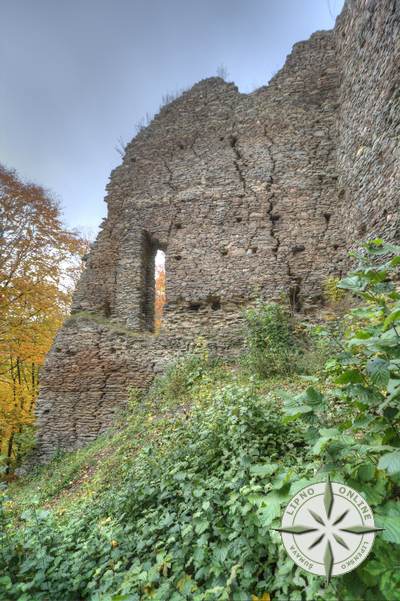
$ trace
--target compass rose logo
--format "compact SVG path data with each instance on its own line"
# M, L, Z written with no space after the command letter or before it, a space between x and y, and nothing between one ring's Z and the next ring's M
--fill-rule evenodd
M311 484L298 492L290 501L283 515L281 527L277 529L281 534L283 543L289 555L295 563L310 573L325 576L329 583L332 576L337 576L353 570L364 561L372 548L375 536L381 529L375 527L371 508L358 492L343 484L332 482L328 478L327 482Z

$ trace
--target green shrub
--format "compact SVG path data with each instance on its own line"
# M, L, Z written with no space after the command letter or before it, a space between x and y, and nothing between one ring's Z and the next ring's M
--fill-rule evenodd
M25 425L21 427L20 431L15 434L14 439L15 454L17 458L15 465L18 467L24 462L27 456L31 453L35 446L35 435L36 433L34 425Z
M245 336L247 352L244 357L244 364L252 371L263 378L279 374L287 374L296 370L296 357L299 351L299 341L296 337L293 319L284 307L275 303L265 304L260 303L254 308L248 309L245 313Z
M147 397L155 402L163 401L172 405L189 400L192 392L196 384L200 383L205 377L210 378L214 370L219 371L220 363L218 359L210 357L207 342L204 338L200 337L196 340L194 347L191 353L184 356L176 361L166 369L164 374L156 379L153 384Z
M304 440L297 426L285 426L275 405L256 395L251 388L230 384L204 398L192 408L190 414L169 415L159 407L156 421L139 411L137 420L132 420L128 438L136 440L153 424L152 436L134 457L121 463L119 487L112 486L96 499L83 499L69 519L59 520L52 512L35 507L21 514L19 527L15 528L6 516L0 534L0 599L31 601L89 599L93 601L142 600L240 601L271 591L276 599L287 599L288 585L299 594L308 581L315 594L321 588L318 580L300 577L300 570L293 566L281 548L279 535L270 529L273 522L277 523L281 506L298 485L297 476L304 452Z
M303 331L302 344L295 358L297 372L301 374L318 376L323 377L326 367L337 355L341 351L342 319L336 319L322 324L302 323Z
M179 386L159 382L157 396L133 396L127 429L117 434L122 445L113 460L103 466L103 478L95 491L88 491L62 516L35 505L18 516L12 515L5 491L0 499L0 599L10 601L147 601L249 601L253 598L285 601L400 601L400 513L398 501L400 488L400 296L395 283L400 262L400 248L377 241L367 244L358 269L339 284L363 302L344 319L344 333L338 341L340 351L330 357L323 375L303 378L319 382L318 389L310 387L298 395L286 394L283 414L271 395L258 392L271 385L251 376L246 385L238 383L242 374L228 376L207 358L188 358ZM323 480L326 474L357 489L373 508L378 526L386 529L377 536L371 555L357 570L326 585L323 579L304 572L293 564L284 550L277 531L282 510L292 495L309 483ZM288 330L276 328L270 340L289 340L297 335L289 322ZM171 403L181 403L181 399L191 399L183 411L171 411ZM332 338L332 330L320 328L317 336Z
M172 403L182 400L186 397L195 381L202 375L204 368L204 362L194 355L187 357L181 358L167 368L162 376L156 379L150 391L150 395L154 400L161 399L166 402Z
M359 261L358 268L340 282L339 286L355 295L361 302L345 319L346 326L341 352L327 364L324 394L312 387L297 397L288 397L285 406L288 423L303 421L308 427L307 438L310 444L309 465L321 472L329 472L333 479L346 482L360 492L374 509L377 525L385 529L378 536L369 559L354 572L337 581L336 588L338 598L351 601L383 599L389 601L398 601L400 597L400 507L398 501L400 486L400 293L396 288L400 258L400 247L375 240L365 245L363 252L355 255Z

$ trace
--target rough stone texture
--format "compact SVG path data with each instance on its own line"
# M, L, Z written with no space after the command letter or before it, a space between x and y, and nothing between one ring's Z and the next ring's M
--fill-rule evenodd
M240 94L234 85L217 78L205 79L161 110L158 116L128 145L122 165L113 171L107 194L108 214L90 254L74 298L72 316L61 329L46 362L38 406L38 459L45 460L59 448L72 449L88 442L111 424L113 417L126 400L129 385L145 387L168 362L189 348L198 335L204 335L214 349L235 353L240 341L241 310L259 297L270 300L287 294L295 311L312 311L322 300L322 284L331 273L340 273L346 262L345 249L367 233L383 232L393 238L398 235L396 175L399 159L399 1L348 1L334 31L316 33L306 42L297 43L282 70L264 87L248 95ZM160 335L152 333L154 314L154 255L158 248L166 252L167 302Z
M400 229L398 209L400 188L400 147L399 143L400 127L400 0L350 0L347 4L337 23L335 31L340 79L338 122L339 143L337 152L338 188L343 226L345 230L347 243L351 244L359 238L379 235L388 238L398 238Z

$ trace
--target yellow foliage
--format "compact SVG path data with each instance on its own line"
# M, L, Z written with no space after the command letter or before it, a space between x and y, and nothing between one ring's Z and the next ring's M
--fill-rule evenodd
M329 277L326 281L324 285L324 289L325 295L328 301L332 303L337 303L341 301L346 295L346 291L340 288L338 288L338 284L341 278L333 277Z
M177 588L181 593L184 589L187 590L189 589L192 593L193 592L197 589L197 586L190 575L186 574L185 575L181 577L179 581L177 583Z
M17 459L23 445L24 430L34 422L34 408L39 386L39 370L50 347L55 334L67 313L73 286L81 270L81 257L87 246L81 238L74 233L66 231L61 222L59 207L41 187L23 182L15 172L6 169L0 165L0 395L0 454L5 455L9 466Z
M155 327L154 327L156 334L160 331L163 312L166 301L166 280L165 267L163 266L158 267L156 272L155 287Z

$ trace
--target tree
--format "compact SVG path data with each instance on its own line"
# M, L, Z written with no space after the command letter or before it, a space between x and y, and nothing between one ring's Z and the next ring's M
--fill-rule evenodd
M81 268L81 255L87 250L87 243L77 233L66 230L62 223L60 207L42 187L22 181L15 171L9 170L0 165L0 454L6 455L9 466L18 459L23 431L34 423L34 407L38 392L38 372L51 345L54 336L68 311L72 290Z
M165 264L161 263L156 265L155 288L155 333L160 331L163 312L164 307L166 300L166 281Z

